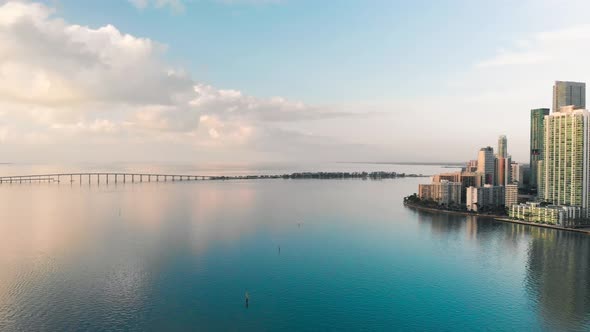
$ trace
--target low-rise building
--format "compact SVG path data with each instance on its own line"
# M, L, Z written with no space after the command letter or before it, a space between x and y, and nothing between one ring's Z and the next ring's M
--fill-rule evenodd
M466 206L468 211L480 212L483 211L496 209L504 206L505 195L504 186L495 186L487 184L482 187L468 187L466 190Z
M450 182L447 180L440 180L442 181L429 184L419 184L419 197L423 200L432 200L436 202L441 205L451 206L454 205L459 205L461 202L462 191L460 182Z
M581 207L571 206L550 205L544 206L540 203L536 202L529 202L525 203L514 205L509 209L509 216L514 219L530 222L566 226L571 222L582 217L582 211Z

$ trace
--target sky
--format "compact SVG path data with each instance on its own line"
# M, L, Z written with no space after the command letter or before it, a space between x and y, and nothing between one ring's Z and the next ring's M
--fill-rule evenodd
M305 0L69 0L24 1L0 0L0 162L222 162L227 163L357 161L393 162L398 161L458 162L476 158L480 146L496 146L499 134L508 136L508 150L515 161L528 162L530 108L550 107L554 80L590 81L590 2L578 0L469 1L465 0L430 1L358 0L319 1Z

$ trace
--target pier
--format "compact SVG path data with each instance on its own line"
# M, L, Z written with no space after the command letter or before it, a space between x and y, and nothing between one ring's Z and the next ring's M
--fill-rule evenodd
M61 173L49 174L27 175L0 176L0 184L29 183L73 183L77 182L81 184L84 183L90 184L129 183L154 182L194 181L211 180L212 176L186 175L158 174L150 173L127 173L105 172L89 172L84 173Z

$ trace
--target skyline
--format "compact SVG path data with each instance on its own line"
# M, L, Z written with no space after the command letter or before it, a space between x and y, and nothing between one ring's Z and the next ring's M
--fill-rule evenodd
M0 1L0 52L0 153L4 162L154 161L209 162L334 161L392 161L457 162L475 158L474 151L494 143L499 135L507 135L513 161L528 162L529 118L531 109L551 107L554 80L588 82L583 56L590 38L590 28L582 14L590 9L582 0L564 6L555 1L525 2L504 14L508 2L493 6L454 1L433 5L375 1L368 6L350 0L336 6L300 1L182 1L178 0L81 2L68 1ZM484 21L469 17L457 23L457 16L470 11L490 12ZM550 23L523 17L534 13L554 16Z

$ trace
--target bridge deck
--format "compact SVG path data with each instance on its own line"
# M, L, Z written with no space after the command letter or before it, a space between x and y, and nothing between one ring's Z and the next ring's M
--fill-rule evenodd
M45 174L23 175L0 176L0 184L7 183L23 183L46 182L74 182L78 181L81 183L101 183L101 179L105 183L125 183L129 182L133 183L140 182L157 182L180 181L196 181L209 180L214 178L210 176L190 175L169 174L149 173L106 172L84 172L82 173L59 173Z

